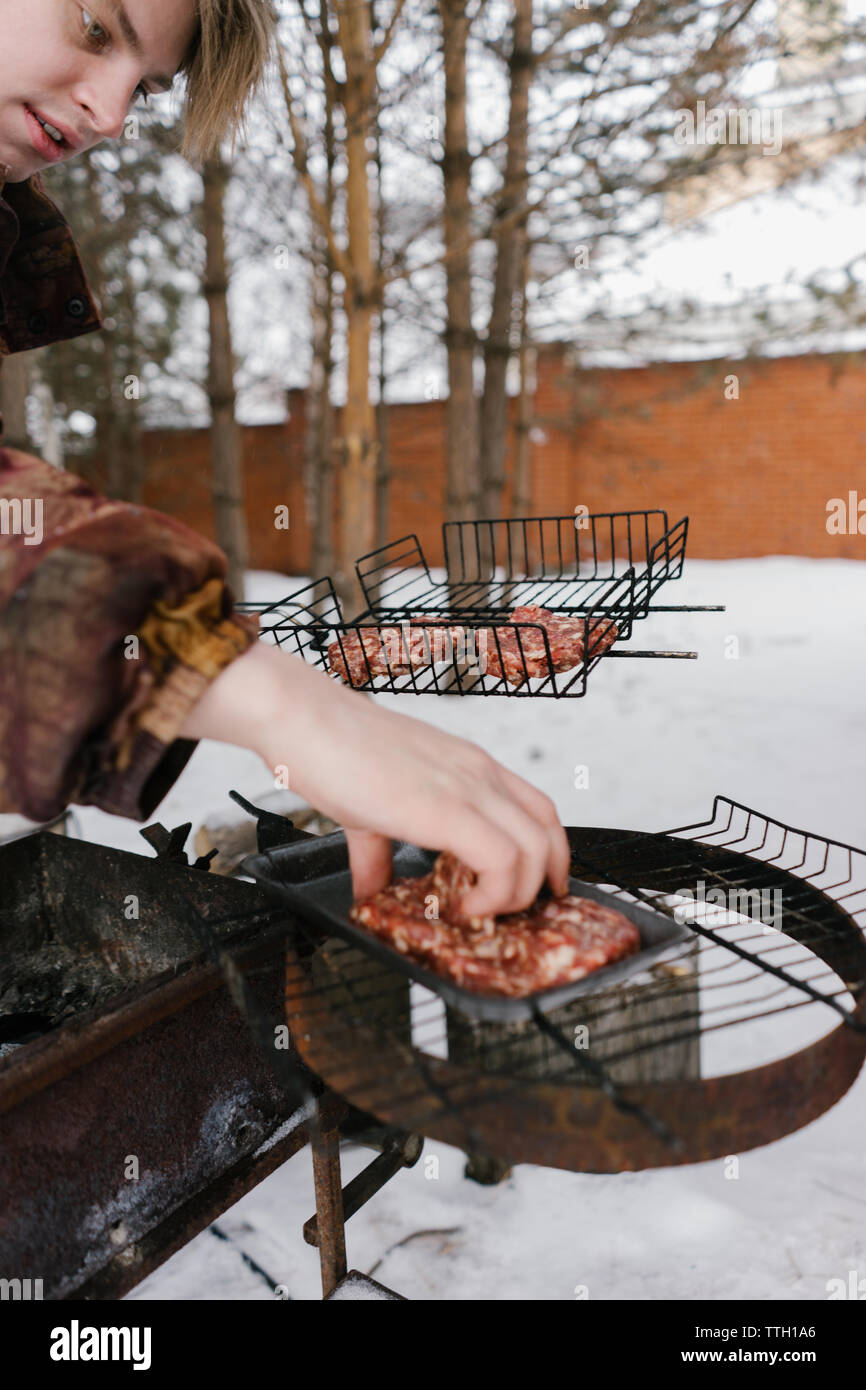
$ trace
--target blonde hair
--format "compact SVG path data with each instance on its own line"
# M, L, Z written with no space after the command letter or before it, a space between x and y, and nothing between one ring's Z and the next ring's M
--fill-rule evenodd
M270 56L276 28L276 19L269 0L197 0L199 24L195 40L180 69L186 80L185 119L182 153L191 161L201 162L217 153L224 137L231 134L233 151L238 134L242 131L248 104L262 82Z

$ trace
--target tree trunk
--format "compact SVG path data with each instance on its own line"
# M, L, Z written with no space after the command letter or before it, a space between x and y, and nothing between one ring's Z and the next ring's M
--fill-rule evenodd
M100 349L100 402L93 407L97 426L96 439L97 446L105 461L105 492L109 497L119 500L128 500L126 490L127 478L116 392L116 360L114 326L107 322L99 335ZM106 316L110 318L110 304L113 297L108 294L103 263L103 239L97 239L91 248L88 260L88 275L91 287ZM89 157L86 196L92 227L103 226L103 215L98 168Z
M33 393L36 400L39 417L40 441L39 453L42 458L58 469L64 469L64 452L55 399L51 386L42 369L43 353L39 351L34 358L34 378Z
M331 402L333 301L332 276L327 250L318 238L320 258L312 266L312 358L310 380L305 396L306 424L305 450L307 511L311 534L311 574L315 579L331 572L334 562L334 529L333 407Z
M305 396L307 415L306 457L307 475L306 492L312 539L311 574L314 579L331 573L335 565L334 532L335 472L334 467L334 412L332 400L334 310L334 265L327 238L311 212L314 251L312 297L312 363L310 384ZM325 95L323 143L326 164L324 202L328 224L333 225L335 197L334 172L336 157L334 114L338 99L331 63L332 36L330 28L327 0L320 0L317 38L322 55Z
M137 374L130 374L130 383L128 391L125 378L122 387L123 408L121 417L121 437L126 471L124 499L132 503L140 505L144 486L145 463L141 434L141 378ZM131 280L127 279L124 319L127 325L126 341L124 345L126 363L138 363L144 355L140 349L136 330L137 320L137 296L136 289Z
M203 227L206 247L206 262L204 291L208 306L210 334L208 391L211 413L212 488L218 542L228 558L228 581L236 599L243 599L244 574L247 563L247 537L243 503L242 452L240 431L235 416L234 364L227 300L228 285L225 244L224 200L229 170L218 156L206 162L204 169Z
M345 65L344 104L346 127L348 250L349 273L345 283L344 306L347 324L347 394L341 422L342 460L338 554L335 583L349 618L354 617L365 604L354 571L354 559L375 547L376 456L375 421L369 388L371 331L374 311L371 202L367 168L369 139L373 132L372 110L375 76L368 0L337 0L339 39Z
M511 218L495 233L496 261L492 306L484 352L485 375L481 411L481 516L500 517L505 477L507 410L506 373L511 349L512 310L519 281L523 220ZM497 220L506 219L512 210L525 200L527 188L528 108L533 69L532 46L532 0L514 0L512 53L510 59L510 104L505 173L502 191L496 211Z
M446 321L445 340L448 364L448 397L446 407L446 440L447 458L445 512L447 521L471 519L478 515L480 484L478 468L478 419L473 372L476 339L472 323L471 246L471 213L470 194L472 162L467 146L466 87L466 49L469 27L466 0L440 0L445 78L445 110L444 155L442 163L444 194L444 242L446 254Z
M520 289L522 310L519 355L519 393L515 428L514 465L514 481L512 495L511 515L517 517L529 515L531 511L532 478L531 473L531 432L533 419L537 353L535 349L529 346L527 289L529 270L529 251L528 240L524 235L521 259Z
M0 447L32 452L32 446L27 429L26 406L30 374L30 354L18 353L3 357L0 372L0 412L3 418L3 433L0 437Z
M387 380L385 293L384 286L384 253L386 225L380 126L377 113L375 133L376 151L376 176L377 282L381 287L378 304L378 338L379 352L378 375L378 400L376 410L376 438L377 446L375 514L375 547L384 546L388 540L388 506L390 477L388 443L388 407L386 402Z
M700 1039L693 1034L683 1035L683 979L657 976L647 983L627 983L586 995L548 1013L548 1018L570 1040L575 1039L575 1066L569 1067L555 1041L539 1030L534 1021L504 1023L470 1020L451 1007L446 1010L449 1060L488 1072L502 1072L527 1081L556 1078L586 1086L598 1085L590 1071L580 1068L577 1027L585 1029L586 1058L603 1066L615 1085L622 1087L659 1082L691 1081L700 1077ZM510 1170L509 1161L467 1152L466 1177L482 1183L498 1183ZM698 972L698 943L677 963L679 973L690 975L697 1002Z

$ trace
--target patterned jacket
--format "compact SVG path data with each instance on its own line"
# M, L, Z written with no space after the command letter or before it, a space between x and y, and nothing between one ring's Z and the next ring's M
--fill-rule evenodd
M224 555L215 545L178 522L151 509L105 499L78 478L18 450L4 449L0 438L0 812L16 812L37 821L50 820L72 802L141 820L148 818L184 768L196 744L176 736L209 682L256 639L257 619L234 613ZM67 222L45 192L38 174L23 183L5 183L6 166L0 163L0 357L99 330L100 319Z

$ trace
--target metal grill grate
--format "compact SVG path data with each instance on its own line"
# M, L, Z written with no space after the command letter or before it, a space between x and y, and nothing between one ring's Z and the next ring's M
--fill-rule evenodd
M601 1159L616 1168L685 1161L768 1141L820 1114L849 1086L862 1062L866 1033L862 1012L866 974L866 857L861 850L791 828L720 796L709 821L667 835L585 828L569 830L574 875L693 923L694 935L640 977L521 1023L483 1023L463 1017L437 997L369 958L364 950L296 921L289 953L286 1014L300 1053L331 1087L378 1117L476 1150L524 1161L593 1168Z

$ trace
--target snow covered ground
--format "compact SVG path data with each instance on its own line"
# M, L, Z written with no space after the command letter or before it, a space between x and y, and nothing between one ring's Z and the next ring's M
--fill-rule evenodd
M664 602L725 603L727 612L660 615L639 625L632 646L699 651L698 661L607 660L592 674L585 699L559 701L377 697L402 710L476 741L554 798L563 822L662 830L709 818L715 793L724 794L792 825L866 848L866 563L782 558L687 563L686 577L658 596ZM727 1177L725 1161L611 1177L522 1167L497 1188L484 1188L464 1179L460 1153L428 1139L424 1154L439 1157L439 1178L426 1177L424 1160L392 1181L347 1226L349 1264L413 1299L572 1300L583 1285L591 1299L825 1299L827 1280L866 1274L866 1081L863 1075L839 1105L801 1132L740 1158L738 1178ZM301 1225L314 1209L310 1154L304 1150L238 1203L217 1224L229 1242L206 1231L135 1290L132 1299L271 1299L271 1289L241 1260L243 1250L297 1299L320 1298L317 1253L302 1242ZM258 759L222 745L203 744L157 815L168 827L231 806L226 791L233 786L253 800L273 789ZM86 808L76 813L85 838L148 853L134 825ZM297 586L277 576L256 574L250 597L274 598ZM344 1149L344 1183L371 1159L370 1150ZM575 766L589 768L589 787L575 789ZM822 1005L799 1012L814 1020Z

